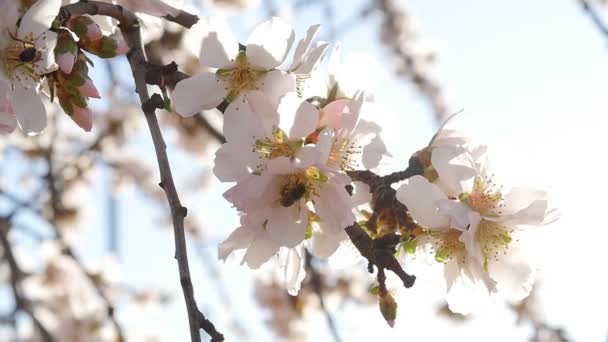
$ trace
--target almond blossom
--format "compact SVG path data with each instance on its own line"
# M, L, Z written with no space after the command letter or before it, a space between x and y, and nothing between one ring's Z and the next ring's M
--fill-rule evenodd
M216 72L204 72L179 82L173 92L173 97L176 111L186 117L191 116L205 109L213 109L225 100L230 103L229 107L237 105L243 101L252 90L261 90L275 105L282 95L290 91L295 91L295 77L277 69L284 61L295 39L295 33L284 21L278 18L273 18L258 25L247 40L245 50L240 50L238 42L229 29L221 27L220 23L201 23L204 32L200 53L200 61L203 66L216 68ZM193 91L201 95L193 95Z
M456 312L467 313L473 310L474 297L479 298L479 294L498 292L514 300L522 299L528 295L534 280L534 268L527 262L514 238L529 227L545 224L554 219L556 212L548 209L547 194L543 191L518 187L503 195L502 189L496 185L493 176L488 173L484 155L476 155L461 146L443 145L432 149L431 163L438 176L434 183L421 176L413 176L398 191L397 198L407 206L411 215L429 236L422 240L433 245L436 261L445 262L445 273L448 290L448 301L452 310Z
M61 4L60 0L37 1L24 15L18 28L16 23L19 18L19 2L11 1L2 2L0 11L0 132L5 133L14 130L17 121L23 131L28 134L35 134L41 132L46 126L46 113L39 90L43 76L57 69L53 52L57 39L57 34L48 30L59 11Z

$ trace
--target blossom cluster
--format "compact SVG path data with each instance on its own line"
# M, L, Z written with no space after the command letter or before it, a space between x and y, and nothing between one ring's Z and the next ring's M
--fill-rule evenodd
M208 70L178 83L172 95L177 113L187 117L207 109L222 108L224 113L223 132L227 142L216 152L214 172L220 181L236 183L223 195L240 214L240 225L218 248L219 258L225 260L229 255L244 252L242 261L252 268L258 268L277 254L284 268L289 293L296 293L304 276L303 270L305 249L320 257L330 257L348 237L344 229L354 224L363 213L362 227L372 217L359 210L362 198L374 208L373 197L366 187L351 182L348 170L373 170L388 153L380 136L381 130L374 122L360 119L373 96L360 90L345 94L332 75L326 75L328 88L312 89L306 86L312 75L318 76L317 66L328 50L328 43L312 43L319 26L312 26L296 46L293 60L288 67L282 67L295 40L293 30L277 17L258 25L245 44L239 44L230 31L210 20L204 23L200 62ZM514 188L507 192L498 186L487 164L486 147L474 143L462 133L443 126L428 146L414 155L425 171L406 180L397 191L396 199L407 207L407 214L416 228L401 227L402 218L392 219L399 226L389 231L368 232L374 239L395 231L401 234L400 250L417 254L432 254L438 263L444 264L449 306L453 311L467 314L476 308L474 304L498 291L511 299L521 299L529 294L534 278L534 268L520 252L517 240L528 227L546 224L556 216L549 208L547 194L537 189ZM379 291L380 307L390 325L394 320L396 305L387 291ZM387 220L382 214L377 221Z
M325 94L322 102L309 101L301 96L303 84L326 54L329 44L321 42L313 46L313 40L319 28L318 24L309 28L305 37L298 42L290 66L281 68L295 40L295 33L282 19L274 18L258 25L252 32L245 45L240 46L229 30L222 30L208 21L202 43L200 60L202 64L215 70L201 73L178 83L172 95L178 113L187 116L225 104L223 131L227 142L216 152L214 173L221 181L237 183L223 195L239 210L241 225L219 247L219 256L222 260L237 250L245 250L243 261L253 268L259 267L282 249L287 251L287 268L294 271L288 275L291 290L296 291L302 278L303 253L302 244L306 243L314 254L324 257L330 256L347 237L343 229L355 222L354 204L347 189L351 182L345 171L361 168L375 168L386 150L379 136L379 127L371 122L360 119L366 99L364 92L357 92L348 97L330 98ZM193 96L193 91L200 92L204 96Z
M549 208L547 192L541 190L523 187L514 187L506 192L488 166L487 146L476 144L457 130L449 129L443 126L426 148L416 154L426 168L424 174L411 177L397 190L397 199L408 207L409 213L418 225L411 240L402 246L418 253L431 253L437 262L444 264L444 274L448 292L447 299L450 309L454 312L465 314L471 313L491 294L498 293L507 299L515 301L523 299L530 293L534 280L535 270L518 242L529 228L550 223L557 218L557 210Z

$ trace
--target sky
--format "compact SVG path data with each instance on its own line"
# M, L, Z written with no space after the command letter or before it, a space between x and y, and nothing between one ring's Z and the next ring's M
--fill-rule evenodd
M603 218L608 169L604 137L608 128L606 86L608 78L608 38L599 34L574 0L499 1L469 0L454 1L412 0L408 5L417 21L420 33L437 49L439 59L434 72L444 86L454 111L462 109L463 126L473 137L490 146L490 159L498 177L507 184L527 185L547 189L562 215L559 222L530 233L531 260L537 265L542 285L543 311L548 322L565 327L575 341L606 341L608 329L602 313L608 305L607 281L604 264L608 227ZM345 341L368 340L374 338L424 340L518 341L524 339L528 331L514 326L515 318L500 302L477 314L467 325L435 317L435 311L444 289L441 278L431 275L420 276L414 289L399 292L400 312L394 329L388 328L375 308L345 307L336 312L338 328ZM125 262L125 281L135 287L156 286L176 293L175 302L168 309L156 312L159 327L179 341L186 340L188 334L170 231L156 228L163 210L128 187L119 193L119 223L122 243L140 241L135 245L121 245L121 260ZM383 107L377 121L385 128L385 141L394 158L385 164L387 172L405 165L410 155L430 141L435 126L428 106L407 83L393 77L387 52L377 41L379 20L377 16L362 21L339 37L345 54L365 52L385 68L377 72L376 100ZM215 263L235 307L223 311L212 284L205 279L210 276L189 242L192 274L198 305L221 327L226 327L231 316L236 315L245 323L251 340L264 341L273 339L263 322L264 317L253 301L252 271L233 260L225 264ZM196 217L202 218L210 239L204 250L214 261L217 243L225 238L238 224L236 213L220 195L229 187L211 178L204 194L182 196L182 201ZM104 209L90 211L92 226L85 231L78 249L85 259L94 260L103 254L105 237L102 232ZM169 154L179 189L184 189L191 168L211 169L211 165L184 165L185 158L169 134ZM299 38L309 25L325 21L319 7L311 7L303 12L290 15ZM228 17L229 22L243 41L253 25L267 15L261 10L246 18ZM336 1L337 22L349 18L365 1ZM330 338L322 320L318 319L310 327L316 341L326 341ZM136 148L151 148L148 134L144 129L136 138ZM101 193L107 181L102 170L95 185Z

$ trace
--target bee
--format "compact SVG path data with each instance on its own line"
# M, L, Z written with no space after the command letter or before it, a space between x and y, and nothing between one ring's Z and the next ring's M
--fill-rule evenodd
M306 184L303 182L297 182L294 184L289 184L283 187L280 192L280 196L279 203L284 207L289 207L302 198L306 194L307 190Z
M30 63L38 61L41 57L41 53L37 49L33 43L19 38L15 36L9 32L9 36L16 42L22 43L22 50L15 54L14 60L23 64Z
M38 50L34 47L26 47L19 55L19 61L26 63L28 63L33 62L36 58L38 54Z

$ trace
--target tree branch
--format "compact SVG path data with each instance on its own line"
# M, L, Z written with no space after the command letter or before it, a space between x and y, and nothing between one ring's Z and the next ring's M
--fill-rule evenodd
M5 218L0 218L0 244L2 245L10 270L10 283L16 306L16 310L21 310L27 313L31 318L35 326L39 332L43 341L48 342L54 341L53 337L36 316L30 301L21 293L20 285L24 275L15 258L8 238L8 234L10 226L10 222Z
M581 6L584 12L586 12L599 32L608 40L608 26L603 21L601 17L597 12L591 5L589 1L585 0L579 0Z
M146 83L148 63L142 45L139 21L133 13L120 6L94 1L65 6L60 10L59 19L64 20L71 16L87 14L92 15L98 14L112 17L119 21L119 27L127 44L131 49L127 56L134 78L136 91L139 96L155 149L161 178L160 185L166 193L172 216L175 241L175 256L177 260L181 284L187 308L191 340L195 342L200 341L200 328L202 328L212 337L212 341L223 341L223 337L198 309L194 296L194 292L189 270L184 225L184 220L188 210L181 203L173 179L171 170L166 151L166 145L157 120L155 108L159 107L157 102L159 95L149 96ZM192 23L180 22L180 16L167 18L187 27Z

